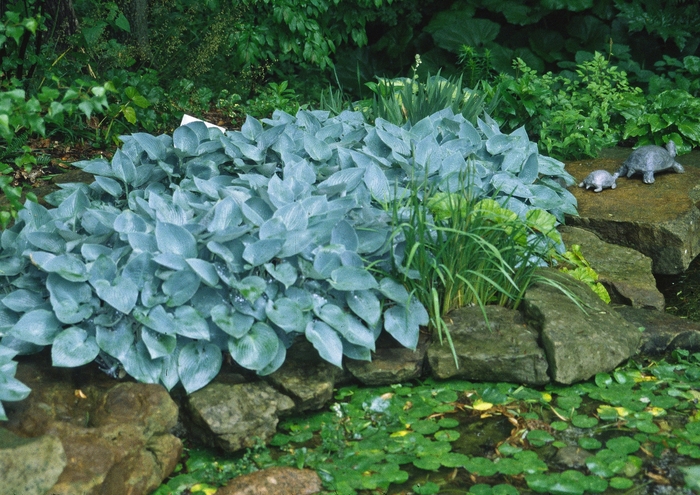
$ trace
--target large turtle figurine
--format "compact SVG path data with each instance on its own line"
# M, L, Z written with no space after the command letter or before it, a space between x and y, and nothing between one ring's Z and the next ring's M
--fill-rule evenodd
M603 188L607 188L616 189L616 180L619 175L618 173L612 174L604 170L595 170L588 175L579 185L579 187L584 187L587 189L593 187L595 193L601 192Z
M655 182L654 173L666 170L671 168L678 173L684 173L684 167L673 159L677 155L676 144L671 140L669 140L665 149L659 146L653 145L649 145L643 146L633 151L631 155L624 161L621 167L618 171L619 176L625 175L629 178L636 173L643 173L643 183L650 184Z

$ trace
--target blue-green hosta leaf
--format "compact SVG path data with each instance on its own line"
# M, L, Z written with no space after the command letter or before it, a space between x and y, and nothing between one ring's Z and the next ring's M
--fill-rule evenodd
M117 275L117 266L114 260L109 257L111 250L109 254L100 256L91 264L89 272L89 281L93 283L99 280L103 280L110 281L115 279Z
M371 361L371 355L372 349L358 345L353 344L342 338L341 337L341 341L343 346L343 355L355 360Z
M386 277L380 281L380 285L379 289L382 294L393 301L401 305L407 305L409 300L409 294L403 285L390 278Z
M151 308L147 315L143 308L137 308L133 313L133 317L140 323L156 331L168 335L176 334L177 329L174 323L174 317L164 309L162 305L158 305Z
M169 392L174 387L175 387L180 380L178 370L178 361L180 348L176 347L172 353L162 357L162 365L160 378L160 382L164 385Z
M408 307L400 305L393 306L384 312L384 329L398 341L402 346L415 350L418 342L419 332L420 325L427 325L429 321L429 316L427 312L420 302L416 299L412 298Z
M143 233L132 233L127 235L128 242L132 249L137 252L152 253L158 251L155 235L152 233L147 234Z
M177 307L182 305L189 301L199 288L200 282L199 276L190 270L182 270L171 274L169 278L162 283L161 288L164 294L168 297L167 306L172 307Z
M136 169L132 160L127 154L118 149L115 153L111 163L114 177L121 180L125 184L130 185L136 180ZM147 136L158 143L162 148L162 144L154 137L147 134L142 134L142 136ZM131 136L136 137L136 134Z
M296 332L303 333L308 322L309 318L302 311L298 304L294 300L283 297L276 300L268 300L266 307L266 314L268 319L286 332Z
M378 127L377 126L376 131L377 135L382 142L390 148L393 152L404 156L408 156L411 154L411 150L409 144L404 141L396 136Z
M48 345L52 343L55 337L62 330L62 324L55 316L52 311L41 309L37 309L24 314L12 328L7 335L38 345Z
M178 373L182 384L188 394L200 389L207 385L219 373L222 363L222 356L221 351L216 345L205 342L190 342L180 350L178 360Z
M288 231L303 230L308 227L308 214L305 208L300 203L297 202L282 206L274 213L273 217L281 220L283 224Z
M243 258L254 267L266 263L275 257L281 250L284 244L284 239L262 239L246 246L243 252Z
M518 175L518 177L523 183L528 184L532 184L537 178L539 174L539 170L538 153L532 153L528 157Z
M213 323L227 334L238 339L244 336L251 328L256 319L252 316L243 314L225 304L219 304L211 309L210 313Z
M113 250L109 247L101 244L84 243L81 247L80 252L84 259L89 262L91 261L95 261L98 257L103 256L108 257Z
M126 355L121 361L126 372L138 381L144 383L158 383L162 372L163 360L161 359L152 360L145 345L142 341L137 341L135 345L130 348Z
M189 126L185 125L186 126L181 126L175 129L173 133L173 146L180 151L186 156L196 156L196 152L199 145L200 140L196 132Z
M366 269L352 266L342 266L332 271L329 283L334 289L344 291L361 291L378 288L379 285L373 276Z
M328 144L309 133L304 133L303 142L304 148L312 160L319 162L324 162L330 160L332 156L332 152L331 148Z
M16 275L20 273L24 267L25 259L14 256L13 256L0 259L0 276L5 276L7 277Z
M84 282L70 282L57 275L52 273L47 278L46 284L50 294L50 301L55 314L58 320L65 324L76 324L90 317L93 312L93 307L89 304L92 297L92 290L88 284Z
M206 285L212 287L216 286L219 281L219 277L213 264L212 264L207 261L197 258L192 258L185 260L190 267Z
M30 255L31 262L44 271L51 273L56 273L67 280L75 282L82 282L88 280L87 270L86 266L75 256L68 254L60 255L56 256L48 253L40 252L32 252Z
M112 196L116 198L120 198L124 192L122 186L116 180L106 177L99 176L95 176L95 184L97 184L101 190Z
M361 318L373 327L378 323L381 316L381 305L379 300L373 291L369 290L361 290L357 291L353 291L346 294L346 302L350 308L357 316Z
M293 202L295 198L294 192L290 186L290 181L288 180L283 181L276 174L270 178L267 187L267 192L271 202L278 208Z
M244 123L241 128L241 134L246 138L252 141L257 141L259 137L263 132L263 127L260 121L253 117L248 114Z
M505 154L501 166L501 170L508 172L512 174L518 174L521 170L524 160L525 162L526 155L523 150L511 150Z
M2 299L2 303L8 308L19 313L24 313L32 310L39 306L45 302L45 296L38 292L32 291L25 289L18 289L9 294Z
M151 160L165 160L167 156L167 150L163 142L153 135L146 133L135 133L131 135L146 152L148 156ZM130 183L133 179L124 179ZM113 159L112 167L114 168L114 161Z
M386 203L392 198L392 189L384 172L376 163L369 163L365 168L363 179L366 186L375 200L381 203Z
M287 288L293 285L296 281L298 276L297 269L289 262L284 261L278 264L268 263L264 264L266 271L275 279L281 283Z
M112 284L107 280L98 280L91 282L99 298L117 310L125 314L129 314L134 307L138 298L139 293L139 289L133 281L125 277L117 277Z
M222 231L240 225L242 221L242 215L241 210L237 202L231 197L227 197L216 203L214 210L214 216L207 226L207 230L210 232Z
M53 366L60 367L75 367L83 365L93 361L97 356L99 352L99 348L94 336L88 334L84 329L76 327L69 327L58 334L55 338L51 350Z
M317 189L320 194L324 194L331 196L343 192L347 192L351 191L360 184L365 173L365 169L359 168L352 168L348 169L344 169L334 173L325 180L317 185Z
M0 373L0 402L3 401L13 402L22 400L28 396L31 391L31 389L9 374ZM8 419L3 410L1 403L0 405L0 420L6 420Z
M342 220L331 230L331 244L335 244L344 246L346 250L356 252L359 242L357 234L354 228L346 220Z
M106 353L122 361L127 354L135 339L135 335L131 325L132 324L123 319L111 328L104 327L99 325L96 326L96 341L100 348Z
M496 173L492 178L492 186L500 193L509 196L514 196L520 198L530 198L533 196L528 186L507 173Z
M174 317L174 324L178 335L197 340L210 340L211 336L208 323L204 317L196 310L192 306L186 305L175 308Z
M308 341L312 343L322 358L328 362L342 369L342 364L343 346L340 337L336 331L328 325L321 321L313 320L307 324L305 331L305 335Z
M19 316L14 312L8 309L1 304L0 305L0 335L4 335L10 331L13 326L18 322ZM0 350L3 348L0 346Z
M231 280L230 285L234 288L239 290L244 299L253 304L257 301L260 296L264 293L267 287L267 282L259 276L249 276L239 281Z
M26 234L27 241L37 248L41 250L56 254L65 253L66 249L66 241L56 232L49 233L47 232L30 232Z
M155 276L156 266L152 261L150 253L142 252L134 256L132 256L124 267L122 273L122 277L131 280L140 291L143 287L147 280Z
M148 232L148 223L140 216L134 213L130 210L126 210L116 217L114 224L114 229L116 232L128 234L129 233L144 233Z
M322 277L325 279L329 279L333 271L334 270L342 266L340 255L342 248L338 249L338 247L328 246L317 250L314 260L313 265L314 270Z
M240 365L248 369L258 371L264 369L274 360L278 353L278 349L281 344L277 335L273 329L264 323L260 322L256 322L252 327L248 333L239 339L229 338L229 350L233 359Z
M171 354L177 345L177 340L175 336L171 335L167 335L157 332L146 327L142 327L141 332L141 337L149 352L150 357L154 359Z
M186 270L188 266L185 257L179 254L169 253L161 253L157 254L152 258L154 262L160 265L175 271Z
M258 371L257 374L261 376L266 376L271 374L280 368L284 362L286 358L286 349L284 345L280 345L276 355L270 363L264 368Z
M84 160L78 161L73 163L74 166L83 170L84 171L94 175L99 175L108 177L112 177L113 173L112 168L107 160L103 158L98 158L91 160Z
M180 226L171 223L157 222L155 229L155 235L158 248L162 253L167 253L176 254L188 258L194 258L198 257L196 241L193 235L187 230Z

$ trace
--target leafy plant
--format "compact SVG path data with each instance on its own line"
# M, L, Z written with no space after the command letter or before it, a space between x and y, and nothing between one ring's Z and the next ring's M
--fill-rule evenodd
M565 263L559 269L576 279L585 282L605 303L610 303L611 299L607 290L598 280L598 275L585 258L581 251L581 246L576 244L568 246L568 250L562 255L557 258ZM568 264L574 267L565 266Z

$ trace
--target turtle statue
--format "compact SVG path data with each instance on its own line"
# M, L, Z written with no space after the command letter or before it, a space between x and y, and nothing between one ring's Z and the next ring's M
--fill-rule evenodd
M579 187L584 187L587 189L594 187L593 191L597 193L602 191L602 189L607 188L616 189L616 180L620 173L611 174L607 171L603 170L595 170L588 175L583 181L579 183Z
M643 146L633 151L631 155L624 161L621 167L618 171L619 176L625 175L629 178L636 173L643 173L643 183L650 184L655 182L654 173L666 170L671 168L678 173L684 173L684 167L673 159L677 155L676 144L671 140L669 140L665 149L659 146L653 145L649 145Z

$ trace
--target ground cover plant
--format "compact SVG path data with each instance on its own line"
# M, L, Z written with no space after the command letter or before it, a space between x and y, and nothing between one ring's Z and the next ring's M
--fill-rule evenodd
M173 136L140 133L123 137L124 145L111 160L97 159L76 164L96 176L94 184L69 184L47 197L52 209L27 201L15 224L0 236L0 272L5 281L0 305L1 345L10 352L30 353L51 345L54 366L75 367L97 359L107 370L123 369L139 381L164 384L169 390L180 382L189 393L204 386L218 373L224 350L240 365L264 375L279 368L295 338L305 336L324 359L340 367L343 355L367 360L382 329L406 347L415 348L420 326L430 323L424 304L389 275L401 268L406 238L394 233L390 205L406 201L414 183L446 195L466 191L474 198L491 198L524 219L540 210L563 220L564 213L575 213L575 199L557 180L573 183L560 162L541 156L522 130L506 135L488 118L478 128L448 109L401 128L381 119L367 125L361 113L346 112L331 118L327 112L299 111L295 117L280 111L262 122L250 117L239 131L224 133L198 122L177 128ZM542 257L552 249L552 243L533 243L542 246ZM546 241L555 220L548 231L531 234ZM409 279L415 276L409 265L402 270Z
M226 457L192 446L173 475L153 495L209 494L235 476L275 465L315 469L330 494L409 494L466 493L476 495L634 493L689 493L700 491L700 433L700 413L697 402L700 373L700 355L678 350L666 360L633 361L609 373L598 374L590 381L569 386L550 385L538 390L511 383L474 383L463 381L428 381L375 388L345 387L337 390L334 403L325 411L283 421L269 448L259 445L240 456ZM560 465L557 452L579 449L579 465Z

